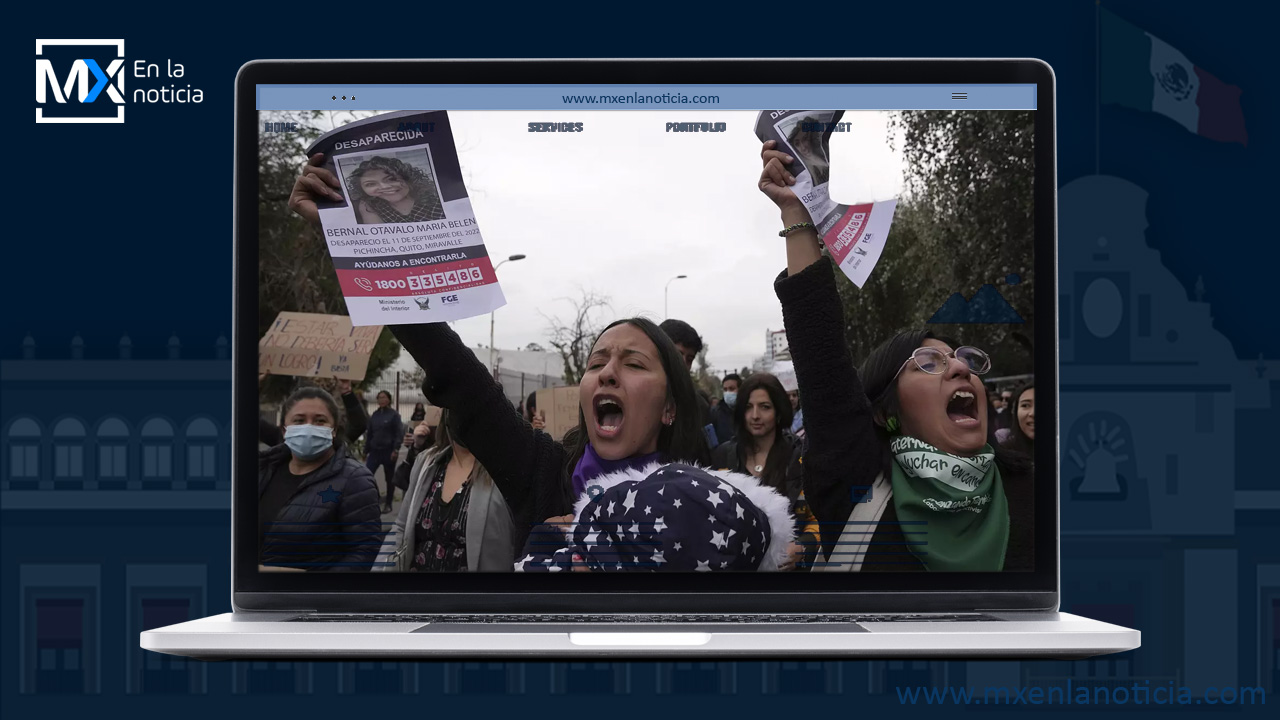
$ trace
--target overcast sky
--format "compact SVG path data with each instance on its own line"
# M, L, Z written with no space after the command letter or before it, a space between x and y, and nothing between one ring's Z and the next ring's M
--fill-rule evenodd
M506 263L497 273L508 304L496 312L496 347L523 347L532 341L547 346L547 322L540 312L568 320L574 307L564 298L579 297L583 288L604 293L612 299L608 320L637 314L663 320L663 286L676 274L690 277L670 283L669 314L693 324L709 346L708 360L713 368L741 367L765 352L765 330L782 328L781 310L771 283L786 261L777 208L755 188L761 166L753 112L450 112L466 184L488 251L495 263L511 254L526 253L526 260ZM832 134L832 198L847 203L885 199L899 195L903 184L901 153L889 149L885 112L848 112L852 132ZM489 343L489 316L454 322L454 328L469 345ZM725 133L665 133L666 122L722 122L728 123ZM583 133L529 133L529 122L584 122Z
M754 111L449 112L464 178L487 249L495 265L512 254L526 254L526 259L505 264L497 273L508 304L496 311L496 347L521 349L533 341L549 348L547 315L568 320L584 288L609 296L612 306L598 317L602 325L619 317L643 315L659 323L664 318L663 290L669 279L684 273L688 278L670 283L669 314L694 326L709 346L708 362L719 371L746 366L766 352L766 330L783 329L781 310L771 282L785 266L785 243L776 233L782 228L777 209L756 187L761 167ZM887 199L901 194L903 183L902 153L889 148L886 111L849 111L842 117L851 130L831 135L831 197L847 204ZM452 325L468 345L489 344L489 315L458 321ZM667 122L726 122L726 133L667 133ZM529 133L528 122L583 122L583 133Z

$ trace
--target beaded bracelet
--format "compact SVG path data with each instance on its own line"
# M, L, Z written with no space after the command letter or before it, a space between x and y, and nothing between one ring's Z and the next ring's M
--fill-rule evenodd
M789 226L778 232L780 237L786 237L799 230L808 228L816 230L815 225L811 222L801 222Z

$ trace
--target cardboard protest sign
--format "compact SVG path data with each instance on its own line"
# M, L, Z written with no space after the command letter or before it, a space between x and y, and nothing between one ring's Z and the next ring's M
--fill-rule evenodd
M829 141L844 111L777 110L761 112L757 118L756 133L761 141L776 140L780 149L796 159L786 168L797 180L791 188L808 210L820 237L835 262L857 287L862 287L879 259L889 232L897 199L849 206L834 202L829 195L830 164Z
M309 377L335 377L359 382L364 380L370 356L381 331L381 326L354 327L347 316L282 311L259 342L259 373Z
M344 201L317 201L323 233L354 325L403 324L449 321L485 314L505 304L464 185L447 112L392 112L353 122L319 137L305 152L325 154L324 166L341 180Z
M536 409L539 414L544 414L546 424L544 430L559 442L568 431L578 425L580 404L578 386L563 386L565 387L544 388L536 391Z

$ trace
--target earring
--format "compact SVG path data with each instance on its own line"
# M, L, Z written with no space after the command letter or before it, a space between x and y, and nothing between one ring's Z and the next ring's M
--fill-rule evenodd
M899 429L899 422L897 416L890 416L887 420L885 426L887 431L891 434L896 434Z
M664 415L662 419L662 423L667 426L671 426L674 421L674 416Z

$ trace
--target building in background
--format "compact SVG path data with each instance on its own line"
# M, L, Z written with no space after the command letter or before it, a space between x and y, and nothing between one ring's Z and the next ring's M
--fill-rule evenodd
M0 361L2 475L0 479L0 540L4 594L0 599L6 639L0 660L0 687L17 695L183 694L209 691L208 665L141 651L136 638L142 630L199 617L227 606L229 596L230 406L230 361L225 337L189 353L176 336L169 340L162 359L135 359L130 338L121 338L113 359L85 359L84 343L76 336L67 349L39 348L30 336L23 341L22 359Z
M765 357L770 361L790 360L789 344L787 338L785 330L766 330L766 350Z
M496 378L502 385L506 396L515 408L531 393L540 388L564 386L562 357L557 353L528 348L515 350L498 349L495 355L497 370ZM370 408L377 391L385 389L398 399L401 416L407 420L412 413L416 402L427 403L415 374L419 369L411 356L403 350L400 357L375 380L363 395ZM488 367L490 360L488 346L477 346L469 348L480 363Z

